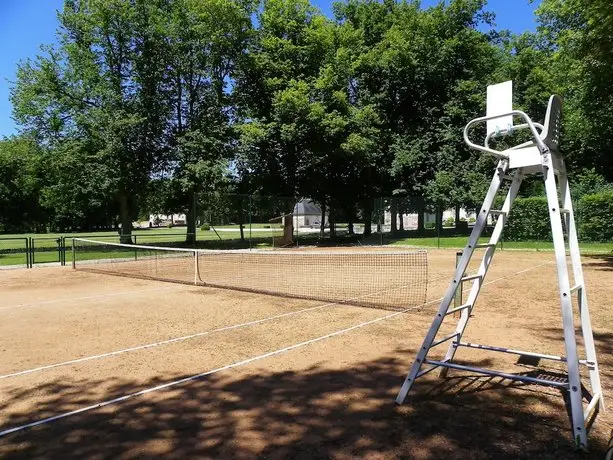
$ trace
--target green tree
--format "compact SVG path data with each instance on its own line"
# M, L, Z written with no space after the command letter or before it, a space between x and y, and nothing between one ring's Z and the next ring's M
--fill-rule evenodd
M609 181L613 181L613 159L609 153L613 148L613 91L611 91L610 76L613 71L613 37L610 32L613 27L613 4L607 0L543 0L537 11L541 26L540 31L552 59L547 71L553 75L557 92L563 96L565 104L564 134L563 143L564 152L568 156L571 169L578 170L585 167L593 167Z
M132 221L137 215L139 198L165 151L164 127L167 109L161 96L164 89L168 52L159 26L166 20L168 3L162 0L129 2L121 0L92 0L88 1L66 0L63 11L59 15L59 45L55 48L46 48L46 55L20 64L17 74L17 81L11 96L14 108L14 116L23 129L48 147L48 153L51 157L73 149L61 147L65 142L87 144L87 148L107 170L112 171L113 198L117 205L123 241L130 241ZM93 179L95 175L76 174L67 188L74 189L85 180Z
M0 232L13 232L38 231L44 224L44 211L39 204L41 187L41 178L42 174L40 161L41 150L32 139L21 137L13 137L0 140L0 210Z

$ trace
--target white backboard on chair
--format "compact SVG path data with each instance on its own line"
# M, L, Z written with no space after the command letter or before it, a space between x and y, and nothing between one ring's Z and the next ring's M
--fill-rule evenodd
M487 110L486 114L488 117L511 112L513 110L512 91L512 81L507 81L502 83L488 86L487 91ZM513 116L506 116L493 119L487 121L487 134L489 134L506 130L513 126Z

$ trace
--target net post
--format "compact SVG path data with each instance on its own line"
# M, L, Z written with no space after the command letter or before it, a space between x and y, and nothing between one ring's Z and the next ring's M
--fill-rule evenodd
M462 305L463 295L463 283L459 283L454 297L454 308L457 308ZM457 269L463 254L463 251L456 251L456 258L455 265ZM453 313L453 317L455 318L461 314L457 311Z
M199 269L198 252L195 248L193 252L194 254L194 285L198 285L199 277Z
M30 251L29 238L24 238L25 242L26 263L26 268L31 268L30 263Z
M72 247L72 269L76 269L76 253L75 242L75 238L72 238L71 249Z

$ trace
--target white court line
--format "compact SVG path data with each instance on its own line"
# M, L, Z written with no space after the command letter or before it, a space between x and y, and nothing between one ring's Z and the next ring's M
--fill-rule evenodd
M401 286L381 291L374 294L369 294L352 298L345 301L332 302L291 312L275 315L257 320L223 327L209 331L205 331L189 335L152 343L85 357L47 365L2 375L0 375L0 380L64 366L76 364L88 361L151 348L164 345L175 343L216 333L255 325L285 317L325 308L332 306L343 306L352 305L347 302L359 299L363 297L370 297L374 295L381 294L403 288L410 285ZM441 277L431 280L432 281L439 279Z
M36 306L64 302L69 302L109 297L142 292L147 292L171 290L178 290L182 287L184 288L190 285L176 285L171 287L157 288L151 288L135 290L123 291L79 297L66 298L44 301L4 306L0 306L0 310L12 309L13 308ZM192 284L191 287L195 287Z
M174 343L205 336L212 334L255 325L270 321L277 319L325 308L334 305L345 305L340 303L328 303L291 312L276 315L248 322L231 325L211 330L157 342L90 356L33 368L4 375L0 375L0 380L4 379L59 367L117 355Z
M403 314L421 307L441 301L443 297L430 301L416 307L412 307L399 311L337 331L276 350L239 361L218 368L146 389L108 400L78 409L10 428L0 431L0 437L66 418L75 415L96 409L108 406L157 391L187 383L226 370L242 366L260 360L274 356L333 337L396 317ZM554 262L546 262L537 266L495 279L483 284L485 286L507 278L521 274L548 264L552 264Z

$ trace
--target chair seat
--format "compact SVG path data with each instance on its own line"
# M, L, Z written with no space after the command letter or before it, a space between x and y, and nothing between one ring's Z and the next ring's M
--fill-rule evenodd
M532 166L541 166L542 162L541 157L541 153L536 145L532 145L517 149L508 149L505 153L509 155L509 167L513 169L516 168Z

